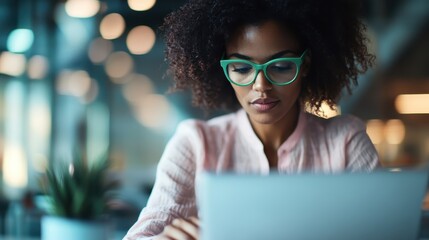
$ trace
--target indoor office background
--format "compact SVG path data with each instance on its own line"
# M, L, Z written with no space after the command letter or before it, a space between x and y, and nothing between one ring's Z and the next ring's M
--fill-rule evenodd
M2 217L4 217L8 201L20 199L29 194L40 194L40 179L49 164L55 161L70 161L76 152L85 153L89 161L95 161L100 156L108 156L111 161L111 176L121 182L115 201L121 220L118 227L120 231L126 231L136 219L141 208L145 205L155 177L156 166L165 145L180 121L191 117L204 119L223 113L217 112L208 114L192 106L189 92L168 93L172 81L166 73L167 65L164 60L164 43L159 28L165 15L183 4L184 0L80 0L0 0L0 172L2 184ZM376 67L359 78L359 86L354 89L352 97L345 94L338 106L337 113L326 110L326 115L353 114L367 122L367 130L381 157L384 166L393 168L424 165L429 156L429 0L364 0L361 16L368 26L369 49L377 56Z

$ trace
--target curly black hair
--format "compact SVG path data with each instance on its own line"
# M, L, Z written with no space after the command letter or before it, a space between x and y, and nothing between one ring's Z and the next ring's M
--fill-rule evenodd
M223 74L219 61L225 51L225 44L237 28L244 25L261 23L268 20L274 20L286 25L292 29L297 36L303 49L309 49L311 53L311 65L308 75L303 79L300 97L301 103L309 104L312 109L319 111L321 105L324 100L332 107L338 100L344 86L350 94L352 86L357 85L357 76L367 70L373 65L375 57L368 52L366 44L367 40L365 34L366 26L359 20L358 2L353 0L213 0L190 0L179 9L169 14L165 19L161 29L165 35L166 49L166 60L169 64L169 73L173 75L175 84L172 89L191 89L193 96L193 104L207 109L224 108L235 109L239 106L232 87Z

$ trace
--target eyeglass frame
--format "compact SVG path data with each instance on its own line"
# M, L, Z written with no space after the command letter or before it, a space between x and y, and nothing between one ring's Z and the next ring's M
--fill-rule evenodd
M258 64L248 60L240 59L224 59L220 60L220 64L228 81L238 86L248 86L254 83L258 75L261 70L268 81L273 84L279 86L283 86L288 85L295 81L300 71L301 66L304 61L303 59L309 50L307 48L300 57L288 57L272 59L267 62L262 64ZM280 83L271 80L266 71L268 66L273 63L279 62L282 61L291 61L296 65L297 69L294 78L291 80L286 82ZM246 84L242 84L232 81L229 76L227 66L231 63L243 63L251 65L255 70L256 72L253 80Z

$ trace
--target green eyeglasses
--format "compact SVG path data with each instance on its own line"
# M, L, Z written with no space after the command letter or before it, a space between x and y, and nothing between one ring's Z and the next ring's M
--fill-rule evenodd
M275 85L282 86L292 83L298 75L305 56L308 50L305 50L300 57L289 57L273 59L263 64L257 64L248 60L238 59L219 60L227 79L232 83L239 86L248 86L254 82L261 69L268 81Z

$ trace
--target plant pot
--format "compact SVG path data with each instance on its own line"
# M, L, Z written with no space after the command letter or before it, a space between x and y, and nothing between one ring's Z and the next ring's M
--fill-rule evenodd
M113 239L114 232L113 227L111 223L107 221L89 221L73 219L51 216L43 216L41 223L41 240L82 240L86 239L97 240L109 240Z

